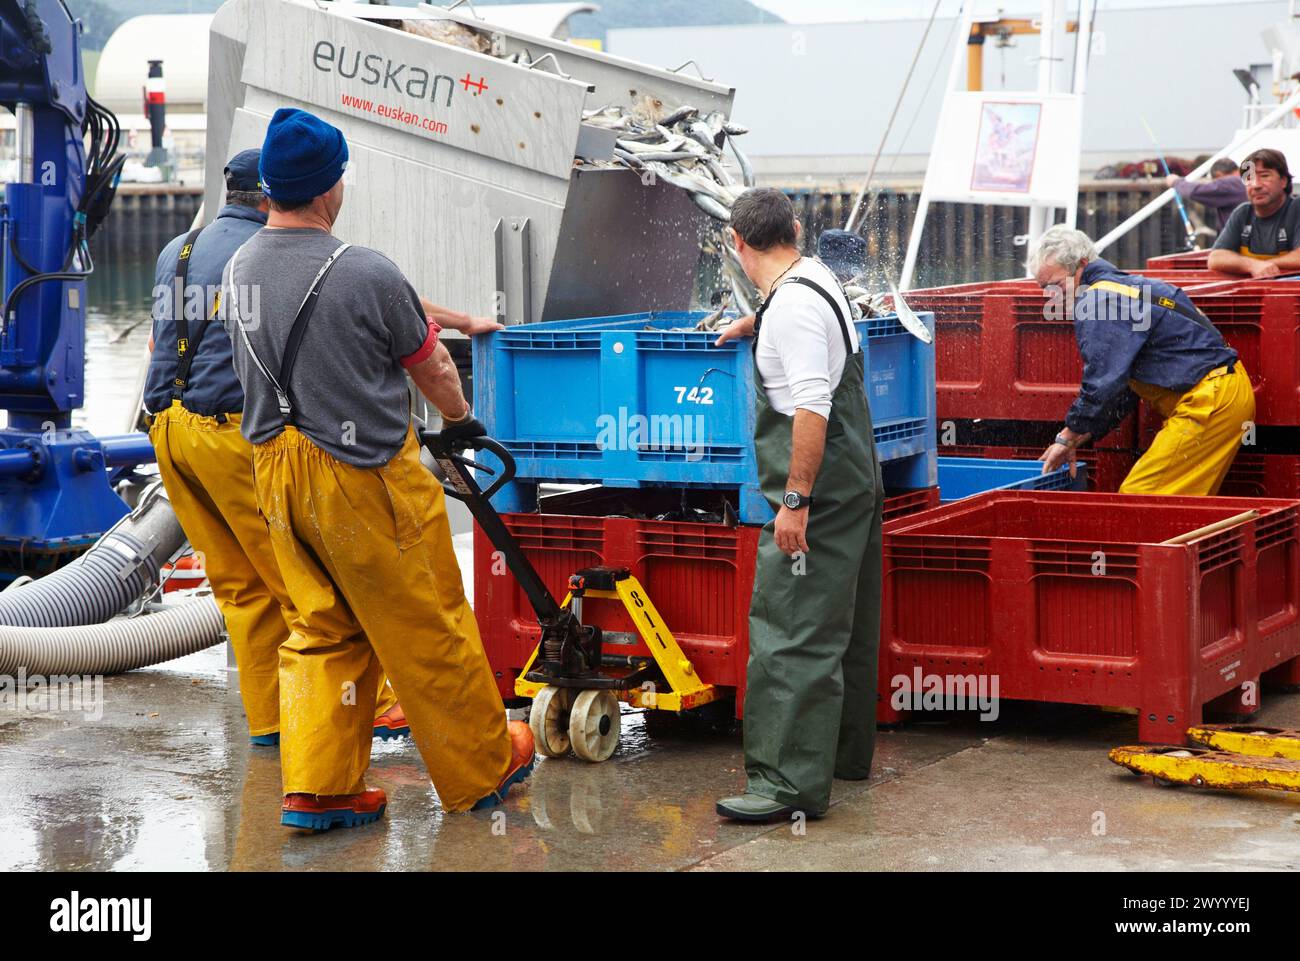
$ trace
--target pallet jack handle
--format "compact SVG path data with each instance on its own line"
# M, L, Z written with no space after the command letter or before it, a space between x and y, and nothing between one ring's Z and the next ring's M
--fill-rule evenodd
M428 450L445 474L443 485L446 494L464 503L489 540L505 559L507 566L524 591L543 628L556 625L571 615L561 608L490 501L491 497L514 478L516 471L515 461L509 450L495 440L486 436L445 440L439 432L423 430L419 434L422 445ZM486 451L494 455L502 465L501 473L476 460L463 456L465 451ZM496 477L487 489L483 491L474 474L477 470Z

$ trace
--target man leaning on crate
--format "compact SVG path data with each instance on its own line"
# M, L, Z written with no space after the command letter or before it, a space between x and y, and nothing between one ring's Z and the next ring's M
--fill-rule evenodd
M1103 437L1143 400L1165 420L1161 429L1120 486L1120 493L1211 495L1217 493L1256 411L1251 382L1236 353L1183 291L1169 284L1120 271L1098 256L1092 241L1085 233L1060 225L1047 230L1032 249L1028 267L1052 304L1058 304L1072 321L1084 368L1080 391L1065 418L1065 426L1042 456L1044 473L1075 462L1078 445Z
M769 187L744 192L732 208L730 236L744 269L766 299L756 316L733 323L717 342L752 334L756 393L756 457L761 489L778 516L760 534L750 615L750 645L745 702L744 742L747 783L744 794L717 802L719 815L746 822L786 819L798 812L816 818L827 811L833 777L856 780L869 778L874 747L881 590L882 483L864 384L863 357L847 300L830 268L798 252L800 229L787 196Z
M1223 226L1208 259L1209 269L1262 279L1300 270L1300 205L1292 196L1293 180L1285 154L1270 148L1261 148L1250 154L1242 164L1242 177L1246 188L1247 200L1234 211Z

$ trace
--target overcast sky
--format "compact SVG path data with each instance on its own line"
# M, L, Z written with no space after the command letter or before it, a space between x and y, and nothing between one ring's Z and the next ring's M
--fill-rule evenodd
M935 0L753 0L757 5L774 13L791 22L827 22L866 19L869 15L882 16L907 16L921 18L928 17L933 9ZM1176 6L1192 3L1197 5L1217 3L1225 8L1232 8L1234 0L1099 0L1099 10L1138 6L1143 7ZM1035 11L1042 5L1039 0L980 0L980 7L991 13L1000 8L1006 8L1008 15ZM960 0L943 0L939 16L954 15L961 6ZM1067 0L1066 6L1071 17L1078 8L1078 0Z

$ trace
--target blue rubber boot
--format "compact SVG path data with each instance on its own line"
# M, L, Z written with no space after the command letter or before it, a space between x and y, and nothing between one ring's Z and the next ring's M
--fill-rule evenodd
M370 789L356 795L320 796L305 794L291 794L284 796L281 825L311 831L325 831L337 827L355 827L375 822L383 815L386 808L386 793L381 789Z
M496 789L476 802L470 810L477 811L490 809L503 803L513 785L520 784L531 775L535 762L534 738L528 725L521 721L510 721L507 726L511 738L512 754L510 766Z
M411 730L404 713L399 705L395 705L374 721L373 736L384 741L406 737L410 736Z

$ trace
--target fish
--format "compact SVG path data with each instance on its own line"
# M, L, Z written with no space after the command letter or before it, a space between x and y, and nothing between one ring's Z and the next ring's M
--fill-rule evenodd
M730 211L715 199L702 193L691 193L691 199L704 211L716 219L725 223L730 223Z
M746 187L752 187L757 181L751 164L736 142L734 136L728 135L728 141L741 173L742 181Z
M616 141L616 145L630 153L647 153L682 152L689 142L685 141L685 138L679 138L659 143L651 143L624 138L620 138ZM697 156L698 154L691 152L691 156Z
M689 152L681 151L683 152L649 152L637 155L639 160L643 162L657 162L664 163L677 162L685 160L695 159L695 155Z
M698 322L694 329L701 331L715 331L727 325L721 322L724 314L728 308L733 294L730 290L723 294L719 307Z
M681 121L698 114L697 108L687 105L683 105L665 117L659 122L662 126L670 128Z
M888 282L893 299L894 310L903 326L911 333L925 344L931 344L933 340L933 335L906 303L891 278Z
M636 155L621 149L616 146L614 150L614 156L628 165L639 169L644 167L644 162Z
M698 120L694 120L683 125L683 132L692 139L699 143L712 153L722 153L716 140L716 136L705 122Z
M663 102L650 97L630 107L607 105L584 113L584 121L618 131L611 161L594 162L596 166L613 165L632 169L644 178L648 173L686 192L694 204L709 216L700 238L702 254L720 257L725 279L731 288L732 303L748 314L757 294L722 232L730 221L730 209L743 190L755 182L753 167L733 139L749 131L741 125L732 124L720 110L701 116L698 109L685 103L665 112ZM736 161L729 167L725 149L729 140ZM739 172L739 181L732 173L733 169Z

